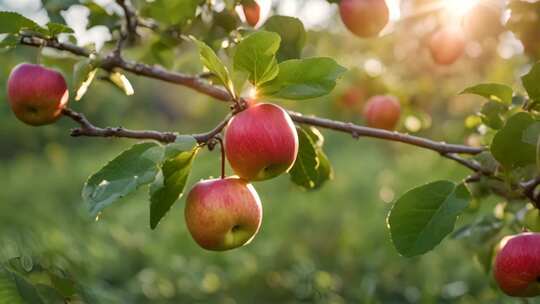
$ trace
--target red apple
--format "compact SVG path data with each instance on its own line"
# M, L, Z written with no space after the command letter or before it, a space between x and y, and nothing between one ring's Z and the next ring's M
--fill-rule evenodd
M230 177L223 179L217 179L202 181L196 184L188 195L185 210L185 218L188 229L196 242L204 249L218 251L223 251L243 246L252 240L260 228L262 217L262 208L260 200L256 191L247 181L236 177Z
M12 71L9 77L7 87L8 93L8 97L12 110L18 119L30 125L36 126L50 124L56 121L61 115L62 110L67 104L69 95L65 79L59 72L37 65L24 63L16 66Z
M354 34L360 37L372 37L378 35L381 30L385 27L389 20L389 10L385 0L341 0L339 7L341 19L347 28Z
M257 24L260 18L260 7L256 1L252 0L246 0L242 5L243 11L247 22L250 26L255 27Z
M294 124L286 111L277 105L266 103L255 104L250 102L247 109L234 116L228 124L225 133L225 150L227 158L232 168L238 176L250 181L258 181L273 178L290 169L294 163L298 152L298 137Z
M464 52L466 42L464 33L460 28L448 26L438 30L430 37L429 44L429 48L433 59L437 64L444 65L450 65L460 58Z
M500 250L496 255L493 272L495 279L502 291L511 296L520 297L534 297L540 295L540 233L524 233L508 237L502 240L500 246Z
M401 113L401 109L399 101L395 97L389 96L375 96L370 98L364 108L364 117L368 126L376 128L384 129L389 130L394 130L396 126L399 121Z

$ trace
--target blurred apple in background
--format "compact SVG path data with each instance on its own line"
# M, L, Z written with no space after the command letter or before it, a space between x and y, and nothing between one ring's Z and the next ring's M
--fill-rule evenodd
M449 65L455 62L463 55L466 42L465 36L461 28L457 26L445 26L434 32L430 38L428 44L431 55L435 63L442 65Z

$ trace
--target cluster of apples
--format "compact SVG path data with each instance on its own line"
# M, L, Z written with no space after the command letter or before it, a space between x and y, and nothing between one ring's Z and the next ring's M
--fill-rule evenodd
M204 249L219 251L228 250L242 246L250 242L258 232L262 219L262 206L255 188L248 182L268 180L289 170L294 164L298 151L298 137L296 129L290 117L285 110L274 104L249 101L247 109L235 115L230 121L225 129L224 146L226 157L236 176L219 179L204 180L196 184L188 195L185 210L185 216L187 227L195 241Z
M228 124L225 130L224 147L226 156L236 176L202 181L196 184L188 195L185 211L185 217L188 229L195 240L202 247L209 250L224 250L231 249L247 244L258 232L262 219L262 208L260 200L250 181L261 181L273 178L289 170L295 162L298 151L298 137L295 126L285 110L273 104L249 101L247 109L235 115ZM59 72L38 65L25 63L17 66L12 70L8 80L8 99L12 110L18 119L29 125L38 126L53 123L61 117L62 111L67 105L69 93L65 79Z

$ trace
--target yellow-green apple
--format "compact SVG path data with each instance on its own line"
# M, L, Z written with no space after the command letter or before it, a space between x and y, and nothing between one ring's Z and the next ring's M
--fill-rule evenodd
M59 72L43 67L39 65L23 63L16 66L12 71L9 77L7 86L8 98L12 111L18 119L30 125L36 126L50 124L54 122L61 116L62 112L68 101L69 95L66 82L63 76Z
M339 9L341 18L345 26L354 34L363 38L375 36L385 27L389 19L389 10L385 0L340 0Z
M517 235L504 238L501 242L495 259L493 272L495 279L502 291L511 296L520 297L534 297L540 295L540 233L522 233Z
M440 29L433 33L429 40L429 49L434 62L441 65L450 65L460 58L464 52L466 42L464 33L459 27L453 26L448 26Z
M394 130L396 126L399 121L401 113L401 109L399 101L395 97L391 96L383 95L378 95L370 98L364 108L364 117L368 126L376 128L384 129L389 130Z
M239 177L230 177L222 179L215 179L202 181L196 184L188 195L185 210L185 218L188 229L196 242L203 248L208 250L221 251L237 248L250 242L259 230L262 218L262 206L257 193L251 184Z
M275 104L249 102L247 109L235 115L228 124L225 131L225 150L226 156L234 172L240 177L250 181L259 181L273 178L290 169L294 163L298 152L298 135L291 118L285 110Z
M257 24L260 18L260 7L256 1L254 0L245 0L242 4L243 11L247 22L250 26L255 27Z

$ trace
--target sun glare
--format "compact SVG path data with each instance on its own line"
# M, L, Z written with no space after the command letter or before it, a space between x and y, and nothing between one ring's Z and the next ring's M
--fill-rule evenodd
M441 0L443 5L445 9L448 13L457 17L463 16L464 15L472 8L477 4L479 0Z

